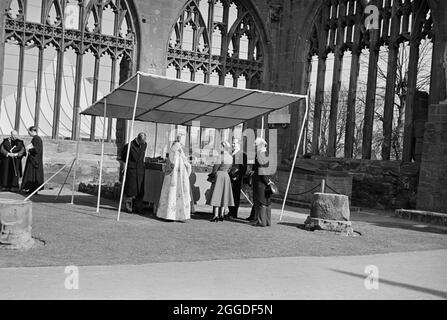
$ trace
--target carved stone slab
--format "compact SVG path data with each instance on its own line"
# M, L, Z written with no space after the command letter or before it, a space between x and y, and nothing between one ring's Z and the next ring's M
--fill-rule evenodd
M4 249L19 250L28 250L33 246L34 240L31 235L32 215L32 202L18 200L0 199L0 248Z

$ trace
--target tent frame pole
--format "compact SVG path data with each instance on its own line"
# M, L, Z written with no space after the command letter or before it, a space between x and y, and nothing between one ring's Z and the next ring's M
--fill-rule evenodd
M264 139L265 122L265 116L263 115L261 119L261 138Z
M71 161L71 165L63 184L62 185L56 198L56 201L60 195L65 184L71 171L73 170L73 178L72 193L71 204L73 204L74 199L75 179L76 165L79 153L79 140L77 140L76 154L74 159ZM68 162L60 169L43 183L33 192L24 199L24 202L28 200L33 196L62 171L66 167L67 167L70 162Z
M66 168L70 162L67 162L55 173L49 178L44 182L36 189L22 201L26 201L28 200L33 196L40 190L49 182L56 176Z
M154 145L154 150L153 155L154 159L156 157L157 145L158 128L158 123L155 123L155 130Z
M68 171L64 181L60 188L58 193L55 199L56 200L58 200L63 189L65 185L66 184L72 170L75 163L76 158L74 158Z
M117 221L121 220L120 219L121 210L124 192L124 190L126 179L128 166L128 162L130 154L131 144L130 146L131 141L131 137L133 133L134 129L135 120L139 94L140 88L140 74L141 73L137 72L137 85L135 95L134 105L132 118L131 127L128 137L127 145L127 149L126 160L124 170L123 180L121 188L119 205L118 210L117 217Z
M71 200L70 204L73 205L74 203L75 186L76 180L76 172L79 155L79 152L80 138L78 134L78 138L76 146L76 152L74 161L73 172L72 191Z
M105 136L106 121L107 105L107 98L104 98L104 105L103 126L103 130L101 144L101 156L100 160L99 177L98 193L97 200L97 204L96 213L99 213L100 209L101 198L102 180L103 164L104 160L104 156Z
M302 123L302 125L299 136L295 151L293 163L291 169L289 176L286 190L283 201L282 206L281 212L279 220L281 223L288 194L293 173L298 155L299 150L305 125L309 109L309 100L307 95L305 98L305 102L306 106L305 113Z

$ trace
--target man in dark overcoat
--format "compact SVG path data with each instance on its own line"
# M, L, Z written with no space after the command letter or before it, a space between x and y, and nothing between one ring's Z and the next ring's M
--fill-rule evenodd
M27 156L21 187L22 190L28 193L32 193L40 187L44 182L43 154L43 144L42 140L38 135L38 128L34 126L28 127L28 133L32 138L30 144L26 145ZM40 190L44 189L42 187Z
M142 204L144 195L145 159L145 155L147 147L146 138L146 133L139 133L137 137L130 142L129 162L128 160L126 179L124 188L125 200L125 207L127 212L132 213L140 213L142 209ZM127 143L122 150L121 160L125 163L129 146Z
M232 187L232 191L235 205L229 208L229 212L227 217L232 218L237 218L238 210L239 209L241 192L242 184L247 168L247 155L243 151L239 142L238 138L233 138L232 145L232 153L233 161L232 168L230 171L234 170L234 175L230 175Z

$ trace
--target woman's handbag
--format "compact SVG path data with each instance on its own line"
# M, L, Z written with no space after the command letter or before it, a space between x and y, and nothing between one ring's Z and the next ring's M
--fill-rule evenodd
M208 176L207 181L211 183L215 183L216 181L216 179L217 177L215 172L212 172L208 174Z
M246 174L243 178L243 184L245 184L249 186L252 186L254 172L252 171L250 171L250 172Z
M266 189L267 192L273 195L275 195L279 194L279 190L277 186L275 184L270 178L268 184L268 185Z
M228 173L230 177L231 181L235 182L235 181L239 180L240 175L240 171L238 166L232 166L228 172Z

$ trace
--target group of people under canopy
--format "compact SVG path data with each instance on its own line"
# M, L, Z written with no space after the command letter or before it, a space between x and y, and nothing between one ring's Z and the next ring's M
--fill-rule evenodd
M305 110L303 119L307 119L308 109L308 95L304 95L229 87L170 78L138 71L117 88L80 113L83 115L110 118L116 118L130 121L130 132L134 132L135 121L162 123L206 128L223 129L232 128L243 123L266 115L289 106L297 107L296 103L300 100L305 100ZM265 191L272 190L278 191L267 178L263 177L257 170L263 171L263 164L258 157L257 164L253 165L252 172L255 207L254 212L270 208L261 202L270 203L270 195L265 195ZM189 168L185 161L176 160L184 158L183 146L177 141L172 146L170 152L171 156L170 162L181 171L169 172L166 182L170 181L171 188L164 186L162 196L169 200L175 198L168 193L183 187L177 183L178 178L172 175L188 174ZM223 155L219 164L213 168L216 178L212 187L213 192L208 196L208 203L214 207L215 216L219 217L223 205L227 205L231 208L231 197L226 195L230 192L222 192L223 203L210 202L217 199L213 193L228 190L226 182L220 176L227 176L219 172L226 171ZM130 151L122 159L135 168L129 170L136 172L141 169L142 164L131 164L132 159L127 161ZM288 191L290 186L293 170L291 170L286 189L281 214L283 213ZM119 220L124 192L125 182L121 191L117 220ZM301 121L301 126L297 146L301 144L305 121ZM132 146L126 150L131 150L133 144L137 145L137 150L144 147L138 145L142 140L127 141ZM232 151L228 146L222 146L222 156L225 152L231 155ZM261 149L267 142L257 139L257 146ZM296 147L292 169L300 148ZM188 193L183 189L183 196L188 197ZM127 173L128 165L123 169ZM140 184L140 178L134 182ZM232 192L234 202L234 194L239 192ZM103 141L105 131L103 127ZM98 196L98 205L101 200ZM126 173L123 179L127 179Z
M253 191L253 205L250 215L246 220L252 221L253 225L265 227L271 225L271 199L272 191L270 187L273 183L266 172L269 165L267 154L267 142L262 138L258 138L254 141L256 154L254 164L249 168L247 161L247 156L242 150L239 140L233 137L232 144L226 141L221 141L217 159L207 180L211 183L209 190L206 194L206 204L213 207L213 218L209 221L214 222L224 221L225 218L237 220L243 182L252 185ZM156 215L158 218L170 221L187 221L195 211L189 177L192 172L192 167L184 151L186 137L182 134L178 134L171 146L168 153L165 173ZM130 145L124 189L124 206L127 212L139 213L142 209L144 192L145 166L144 162L147 145L147 137L145 133L139 133L137 137L123 147L121 158L124 162ZM229 213L224 215L227 208Z
M10 136L4 139L0 146L0 183L1 191L17 192L22 191L26 193L31 193L38 189L44 181L43 158L43 144L42 139L38 136L36 127L32 126L28 128L28 132L31 137L30 143L26 147L23 140L19 139L18 134L16 130L11 131ZM22 163L24 158L26 158L25 168L23 172Z

